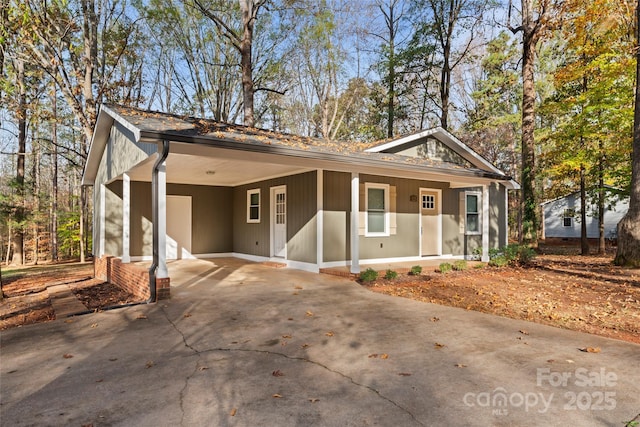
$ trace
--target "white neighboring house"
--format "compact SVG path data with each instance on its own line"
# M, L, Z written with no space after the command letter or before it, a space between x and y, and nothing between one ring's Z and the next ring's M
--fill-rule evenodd
M542 203L543 219L543 238L579 239L581 235L581 216L580 193L575 192L565 196ZM605 229L605 238L610 239L617 237L617 226L619 222L628 211L629 197L622 194L620 190L613 188L607 188L607 201L605 205L604 221ZM597 205L591 204L587 209L587 237L593 239L599 238L599 231L597 213Z

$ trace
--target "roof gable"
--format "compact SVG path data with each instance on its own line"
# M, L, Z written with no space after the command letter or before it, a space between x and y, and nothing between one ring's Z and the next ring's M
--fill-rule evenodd
M410 149L421 146L423 143L425 148L418 148L416 156L429 158L434 157L442 161L458 164L461 164L496 173L504 174L491 163L443 128L437 127L378 144L365 150L368 152L391 153L399 153L403 152L411 156ZM437 141L441 144L427 144L431 140Z

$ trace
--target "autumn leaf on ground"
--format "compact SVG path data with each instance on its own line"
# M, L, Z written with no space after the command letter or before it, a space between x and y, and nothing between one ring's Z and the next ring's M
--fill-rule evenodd
M152 361L147 361L145 366L146 368L147 369L148 369L154 366L156 364Z
M294 289L301 290L303 289L303 287L298 285L297 284L294 288Z
M193 315L189 313L185 313L183 316L183 318L188 318L192 316Z
M234 408L230 411L230 416L232 416L232 417L236 415L237 411L237 410L238 409Z
M438 342L434 343L434 347L437 349L441 349L441 348L445 347L445 345L440 343L436 343Z
M524 335L529 335L529 332L525 330L519 330L520 333Z
M272 372L272 376L277 377L283 376L286 375L279 370L276 370Z
M104 381L103 379L99 379L94 382L99 383L100 383Z
M440 320L438 317L433 317L430 319L432 322L436 322Z
M109 358L109 361L113 361L111 362L118 360L117 358Z
M208 367L203 366L198 368L200 371L208 370L210 368Z
M335 336L333 335L335 334L331 331L328 332L324 334L329 337Z
M388 359L389 357L389 355L385 353L384 352L381 356L380 354L380 358L383 359Z
M378 356L378 354L377 354L373 353L375 354L371 354L367 357L372 358L377 358Z
M600 347L585 347L585 348L578 349L583 352L594 353L600 353L601 351Z
M72 319L69 319L65 320L65 323L72 323L75 321Z
M65 354L64 353L63 358L68 359L75 357L71 354Z
M310 345L306 343L305 343L301 345L301 348L305 349L309 347Z
M413 375L411 373L401 372L397 375L402 376L409 376Z
M315 403L319 401L321 399L315 398L308 398L308 401L312 403Z
M310 311L306 311L306 316L309 317L313 316L314 314L314 313Z
M282 398L282 395L275 393L277 394L273 394L272 397L275 398Z
M461 368L467 367L467 365L459 363L455 365L456 367Z
M98 327L98 323L94 323L89 327L93 328L97 328Z
M282 338L286 339L290 339L293 337L290 335L282 335Z
M138 314L136 317L137 320L141 320L148 319L148 317L146 315L142 314Z

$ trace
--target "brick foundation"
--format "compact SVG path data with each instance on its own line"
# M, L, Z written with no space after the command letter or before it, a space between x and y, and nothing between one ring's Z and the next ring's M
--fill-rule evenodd
M95 277L113 284L133 294L141 300L146 300L150 298L149 281L149 274L148 270L138 265L122 263L121 259L113 256L104 256L94 260L94 273ZM158 278L156 281L156 300L165 299L170 297L170 278Z

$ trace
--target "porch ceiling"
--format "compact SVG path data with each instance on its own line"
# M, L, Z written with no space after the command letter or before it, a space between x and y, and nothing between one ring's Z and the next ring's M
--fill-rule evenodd
M167 183L207 185L214 186L235 186L270 178L304 172L313 169L296 166L268 163L260 161L224 158L208 156L170 153L166 161L166 175ZM151 173L156 154L129 171L130 178L134 181L151 181Z

